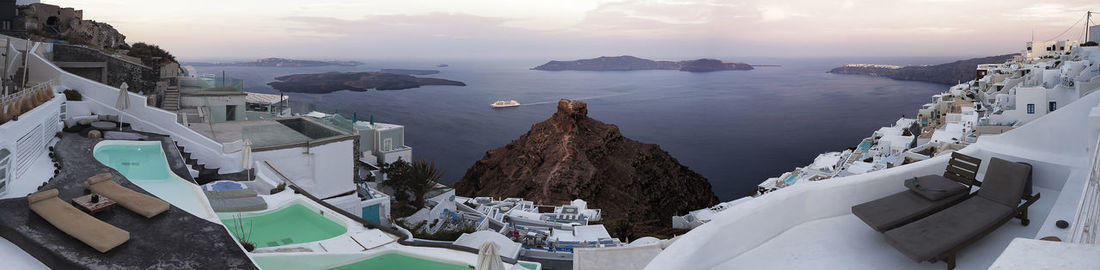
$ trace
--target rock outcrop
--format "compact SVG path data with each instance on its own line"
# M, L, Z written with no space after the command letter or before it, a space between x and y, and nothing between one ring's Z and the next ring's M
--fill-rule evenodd
M676 61L658 61L623 55L625 56L609 57L605 56L596 58L570 61L552 61L534 68L532 70L557 71L569 70L584 71L623 71L646 70L676 70L692 72L706 72L728 70L753 70L752 66L744 63L726 62L720 60L707 58L694 60Z
M718 202L707 179L683 165L657 145L638 142L622 136L617 126L589 118L585 102L559 100L557 111L550 119L533 125L529 132L503 147L487 152L482 160L477 161L454 186L459 195L469 196L520 197L545 204L568 202L577 198L586 200L590 207L602 209L603 218L628 220L633 224L661 228L671 227L671 217L692 210L711 206Z
M33 3L26 6L20 6L20 15L25 21L25 29L32 35L47 38L65 40L72 44L83 45L98 49L124 47L126 37L109 24L90 20L84 20L82 11L71 8L65 8L54 5L39 3Z
M370 89L381 90L397 90L415 88L426 85L441 85L466 86L463 82L434 78L422 78L406 75L378 72L353 72L349 73L335 72L307 74L298 74L276 77L276 82L267 83L275 89L289 92L310 93L327 93L341 90L366 91Z
M827 73L842 74L854 74L886 77L892 79L931 82L951 85L972 80L976 78L975 70L979 64L987 64L1004 63L1018 54L1007 54L1003 55L962 60L949 63L934 65L912 66L879 65L873 64L850 64L832 69Z

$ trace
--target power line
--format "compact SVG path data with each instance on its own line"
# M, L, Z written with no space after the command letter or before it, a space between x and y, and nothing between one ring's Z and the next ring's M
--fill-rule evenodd
M1051 41L1055 40L1065 34L1071 30L1079 23L1087 17L1088 16L1082 16L1079 20L1074 23L1068 28L1064 31L1058 35L1050 39L1046 40L1047 41Z

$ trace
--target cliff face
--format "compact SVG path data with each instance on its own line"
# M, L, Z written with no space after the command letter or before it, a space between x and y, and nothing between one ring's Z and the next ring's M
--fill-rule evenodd
M629 219L632 223L664 228L671 227L671 217L692 210L711 206L718 201L706 179L684 166L657 145L638 142L622 136L616 126L588 118L586 103L562 99L558 104L558 110L550 119L533 125L530 131L503 147L487 152L482 160L476 162L459 182L454 185L458 194L466 196L522 197L543 204L562 203L578 198L586 200L592 208L601 208L604 218Z
M728 70L750 70L754 68L751 65L743 63L732 63L714 59L704 59L680 61L657 61L630 56L626 56L606 57L568 61L552 61L534 68L532 70L557 71L569 70L584 71L622 71L645 70L677 70L691 72L706 72Z
M900 80L924 81L929 82L953 85L959 82L964 82L975 79L975 70L979 64L989 64L1002 63L1011 59L1018 54L1003 55L980 58L967 59L944 64L924 66L899 66L881 65L851 64L835 68L829 71L829 73L840 74L855 74L885 77Z

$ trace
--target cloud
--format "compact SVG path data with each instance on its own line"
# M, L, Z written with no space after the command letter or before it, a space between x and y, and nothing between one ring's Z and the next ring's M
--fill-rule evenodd
M1065 30L1087 10L1100 10L1100 3L1093 0L1068 0L1041 2L1019 0L975 1L937 0L830 1L796 0L489 0L454 1L448 0L366 1L317 0L306 2L263 0L172 2L124 0L84 0L58 3L83 9L87 18L111 23L133 41L153 41L183 57L264 57L268 56L331 57L517 57L540 58L630 54L643 56L677 58L701 56L720 57L757 56L973 56L997 54L1019 50L1034 30L1036 36L1053 36ZM151 14L150 10L171 10Z

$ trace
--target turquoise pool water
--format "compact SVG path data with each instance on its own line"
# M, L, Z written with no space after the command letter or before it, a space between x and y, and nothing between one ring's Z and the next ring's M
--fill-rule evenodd
M296 203L275 211L253 216L248 216L238 219L234 217L223 218L222 222L234 232L243 231L237 226L244 226L243 230L248 236L248 241L253 243L257 248L268 247L310 242L328 239L343 234L347 231L346 227L330 220L303 205ZM240 237L235 233L234 237Z
M872 142L870 141L863 141L858 145L857 150L863 152L867 152L872 146Z
M794 183L796 178L797 178L798 174L794 174L792 173L791 175L787 177L784 181L786 184L792 184Z
M112 141L108 140L98 143L93 151L93 156L100 162L116 170L133 183L145 190L179 208L199 217L208 218L212 216L206 205L205 198L197 193L197 186L187 182L170 172L162 147L160 142Z
M418 256L409 255L394 251L386 251L378 254L316 254L281 256L258 256L254 258L258 266L266 270L331 269L353 270L364 269L395 269L440 270L471 270L473 267L460 263L439 261ZM520 264L527 269L535 269L538 265L532 264Z

